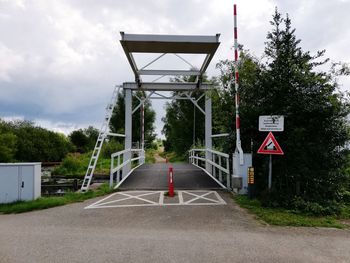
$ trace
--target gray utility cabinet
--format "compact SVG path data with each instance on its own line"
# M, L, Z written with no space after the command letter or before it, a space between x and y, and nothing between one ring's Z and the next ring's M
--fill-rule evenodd
M21 200L26 201L35 199L41 196L41 163L0 163L0 203L9 203Z
M240 164L239 154L233 153L233 177L237 177L242 178L242 189L238 190L238 194L247 194L248 190L248 168L252 166L252 154L250 153L244 153L243 157L244 159L243 165Z

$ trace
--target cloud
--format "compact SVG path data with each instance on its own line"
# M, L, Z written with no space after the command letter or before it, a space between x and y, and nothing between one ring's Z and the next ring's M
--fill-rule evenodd
M6 62L0 64L0 81L4 81L9 82L12 80L10 75L11 75L13 71L21 66L23 62L23 58L15 52L1 43L0 44L0 61Z
M208 70L208 75L215 75L219 73L215 68L215 63L221 59L232 58L233 30L232 0L205 1L201 0L154 0L150 1L136 0L125 1L105 0L101 1L87 0L73 0L47 1L43 0L13 1L0 0L0 117L9 116L22 116L27 119L37 120L43 125L53 129L60 129L66 124L70 127L79 127L91 125L99 127L104 116L104 110L115 85L127 81L133 81L134 77L119 42L121 30L130 33L176 34L212 34L221 33L221 45ZM305 49L315 52L320 49L327 49L327 55L336 61L340 60L350 62L350 54L347 41L350 37L349 20L347 12L350 8L350 1L302 0L291 1L273 0L237 0L238 10L239 42L259 57L263 51L267 32L270 28L269 21L276 5L282 13L289 13L298 37L302 39L302 44ZM158 101L153 103L157 113L157 130L160 135L161 119L164 114L164 101ZM345 90L350 84L348 79L341 78ZM150 58L143 58L140 62L144 63ZM162 67L165 63L160 61L158 66Z

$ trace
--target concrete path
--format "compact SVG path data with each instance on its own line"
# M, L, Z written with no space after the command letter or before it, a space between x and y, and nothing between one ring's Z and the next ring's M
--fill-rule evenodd
M114 208L106 209L83 209L87 206L103 198L99 198L80 203L30 213L15 215L0 215L0 263L13 262L33 263L48 262L189 262L193 263L200 262L269 262L349 262L350 256L350 230L303 228L290 228L265 226L258 223L249 215L234 204L229 194L224 192L218 192L227 204L212 206L163 206Z
M159 147L159 151L154 154L155 162L158 163L166 163L166 159L160 156L159 153L163 153L164 151L164 147Z

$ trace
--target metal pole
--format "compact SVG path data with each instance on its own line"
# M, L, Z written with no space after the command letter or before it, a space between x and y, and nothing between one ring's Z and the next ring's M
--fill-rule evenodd
M219 181L222 182L222 172L220 168L219 171ZM221 158L220 154L219 157L219 166L222 167Z
M268 184L268 188L270 191L272 184L272 156L270 153L269 158L269 171Z
M193 146L195 146L195 123L196 125L195 119L195 115L196 107L197 106L193 105L194 109L194 118L193 133Z
M208 160L212 160L212 156L211 152L207 151L212 149L212 136L211 138L212 132L212 101L209 95L210 94L206 94L205 103L205 148L206 150L205 155L205 159ZM212 165L208 162L206 160L206 171L212 174Z
M145 138L144 133L144 100L142 101L141 110L141 149L144 149L144 142Z
M123 156L123 160L124 162L130 159L131 159L131 153L130 149L132 148L132 93L131 89L125 89L125 150L129 150L125 152ZM131 169L131 164L130 162L123 167L122 175L123 177L127 175Z
M238 36L237 29L237 13L236 6L234 3L234 11L233 9L234 15L234 71L235 75L234 79L235 89L235 103L236 123L236 149L239 153L240 160L240 164L243 165L243 151L241 146L240 131L240 126L239 105L239 82L238 61L238 47L237 34ZM233 78L232 73L230 74L231 84Z
M113 176L114 162L114 157L111 158L110 174L110 181L109 185L111 189L113 187L113 183L114 179L113 180L114 174Z
M116 181L118 185L120 181L120 169L118 169L117 174L117 180ZM120 163L120 155L118 155L117 167L119 167Z
M230 171L229 173L228 171L226 179L226 184L228 189L231 189L230 175ZM226 168L229 172L229 158L230 157L226 158Z

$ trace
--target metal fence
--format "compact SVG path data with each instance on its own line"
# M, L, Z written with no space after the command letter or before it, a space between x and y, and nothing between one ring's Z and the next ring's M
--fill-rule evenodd
M120 151L112 154L111 157L110 179L110 186L111 188L114 184L114 177L116 177L116 184L115 188L119 187L120 184L131 174L133 170L145 163L145 151L142 149L125 149L127 150ZM123 167L130 163L135 165L137 166L133 167L127 175L122 175L121 171ZM126 160L123 160L123 155L128 152L130 152L130 158ZM135 162L138 161L137 165Z
M229 166L229 155L221 152L209 149L191 149L189 152L189 162L194 165L202 169L211 175L215 179L221 183L226 189L231 189L230 173ZM204 156L209 156L212 158L207 158Z

